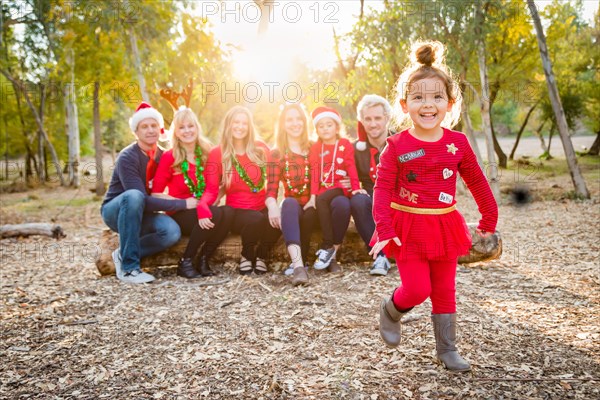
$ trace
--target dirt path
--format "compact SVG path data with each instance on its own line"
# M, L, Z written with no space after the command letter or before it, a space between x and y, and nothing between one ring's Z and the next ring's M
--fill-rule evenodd
M26 193L2 195L2 222L54 216L70 235L60 243L47 238L7 239L1 240L0 302L0 398L139 399L235 398L395 399L591 399L600 397L600 293L599 188L592 184L594 196L591 201L540 201L523 208L501 205L499 229L505 238L503 258L482 265L460 266L457 273L460 346L463 355L473 363L473 373L453 375L434 364L434 344L429 315L429 301L409 313L401 346L393 351L384 346L377 331L379 301L400 282L396 271L381 279L368 276L368 265L346 265L343 276L311 275L311 286L293 289L280 273L250 278L237 276L233 263L221 266L221 276L193 283L177 278L173 267L157 268L158 284L126 287L112 277L100 278L93 264L101 221L97 214L98 202L86 191L40 189ZM473 200L460 195L459 204L468 221L478 220ZM222 283L212 286L200 286L205 282Z

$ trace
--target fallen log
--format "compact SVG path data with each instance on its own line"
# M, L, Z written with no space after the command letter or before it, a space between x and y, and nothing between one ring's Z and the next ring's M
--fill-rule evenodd
M460 264L488 261L494 259L499 258L502 252L502 241L499 231L485 240L475 233L476 224L468 224L473 238L473 244L469 254L458 259ZM339 259L340 263L352 263L372 261L361 238L357 232L352 221L346 234ZM96 261L96 266L102 275L114 274L114 266L111 255L118 246L118 235L106 228L102 234L100 242L101 253ZM170 248L157 254L142 259L142 268L148 268L171 265L176 265L187 245L188 237L183 237L178 243ZM222 243L212 260L215 263L221 263L227 260L238 261L241 251L241 240L239 235L230 234L226 240ZM286 264L288 260L287 250L281 238L273 250L271 259ZM317 251L321 236L320 232L315 232L312 237L310 253L312 255ZM308 259L309 263L315 259Z
M0 226L0 238L16 237L20 236L25 237L36 235L50 236L56 239L60 239L67 236L59 225L47 223L24 223L26 224L8 225L4 225Z

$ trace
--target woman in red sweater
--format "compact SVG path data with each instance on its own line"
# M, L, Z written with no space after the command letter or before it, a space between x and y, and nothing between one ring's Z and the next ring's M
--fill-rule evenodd
M317 221L317 214L315 208L315 201L310 192L310 173L309 150L311 145L308 135L308 124L306 112L299 103L285 105L280 113L277 129L277 149L273 151L274 173L269 175L269 183L267 197L267 205L276 204L279 186L279 182L283 183L285 197L281 205L281 228L287 249L292 262L285 272L286 275L293 275L291 283L295 286L308 283L308 276L304 262L307 258L311 234ZM270 215L271 219L279 217L276 212L280 209L275 209L274 215Z
M311 195L316 198L316 209L318 214L323 236L323 240L317 254L317 259L313 265L316 270L327 269L331 272L339 272L340 268L336 261L336 254L342 242L349 224L351 212L349 197L353 194L361 193L366 194L365 190L360 188L360 184L354 158L354 148L347 138L342 137L344 131L341 116L335 109L327 107L319 107L312 112L313 122L318 139L316 143L311 146L309 157L312 171L311 188ZM351 190L347 190L341 182L345 178L350 178Z
M207 158L212 146L202 135L200 124L194 112L188 108L182 108L175 112L171 127L173 148L163 154L153 181L152 195L156 197L185 199L192 196L198 200L196 209L178 211L171 216L179 225L183 234L189 235L189 241L185 251L178 265L178 275L188 278L213 275L208 261L228 233L233 215L232 211L226 207L213 206L218 194L218 177L207 167ZM169 193L164 193L166 188Z
M374 190L373 211L376 228L375 243L370 253L375 257L382 249L395 258L402 282L389 299L382 301L380 309L380 334L389 347L399 346L401 336L400 318L429 297L432 304L432 319L436 342L437 358L448 369L454 371L469 371L471 366L458 353L455 345L456 319L455 277L458 256L470 252L471 238L463 217L456 209L455 201L457 174L461 176L474 197L482 217L476 233L486 238L495 231L498 215L498 207L490 188L465 135L441 126L452 127L458 119L461 107L460 92L443 62L443 45L437 41L414 46L413 58L417 61L403 73L396 86L397 96L395 103L401 106L402 111L395 116L403 122L409 120L411 127L387 139L387 144L380 158Z
M236 106L229 110L223 121L220 145L212 150L208 162L217 169L217 176L222 177L220 182L226 196L226 204L234 209L234 217L231 229L235 233L241 234L242 242L242 249L239 270L240 274L245 275L252 273L263 274L267 272L266 260L272 248L280 236L279 219L275 217L271 224L267 215L272 211L266 208L267 164L269 163L270 151L266 144L258 140L251 113L246 107ZM269 207L276 208L276 204Z

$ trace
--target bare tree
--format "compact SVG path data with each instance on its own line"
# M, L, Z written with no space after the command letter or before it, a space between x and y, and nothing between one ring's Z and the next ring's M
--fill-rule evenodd
M496 161L491 126L489 85L487 76L486 55L483 27L484 23L484 17L481 3L477 3L476 16L477 20L476 29L476 38L478 53L478 59L482 89L481 94L481 106L483 129L485 135L489 169L489 178L492 191L497 201L500 199L500 195L498 173L498 165Z
M588 190L584 179L579 167L573 145L570 138L568 125L562 105L551 63L548 52L545 36L537 8L533 0L527 0L527 2L536 31L540 54L548 88L548 90L558 129L560 135L573 183L577 194L584 198L590 198L590 194Z

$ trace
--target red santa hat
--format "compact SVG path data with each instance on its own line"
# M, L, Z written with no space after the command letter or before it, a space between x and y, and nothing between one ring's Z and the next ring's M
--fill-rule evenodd
M366 150L367 146L367 134L363 124L359 121L357 123L357 133L358 139L356 145L356 149L360 151L362 151Z
M317 108L313 111L311 115L313 120L313 124L316 126L319 121L324 118L331 118L339 124L341 124L342 120L341 116L338 111L332 108L322 106Z
M132 131L135 132L139 123L143 120L148 118L152 118L156 120L161 128L160 139L162 141L166 140L167 138L164 131L164 121L163 117L161 113L146 102L142 102L137 108L135 112L129 121L129 125Z

